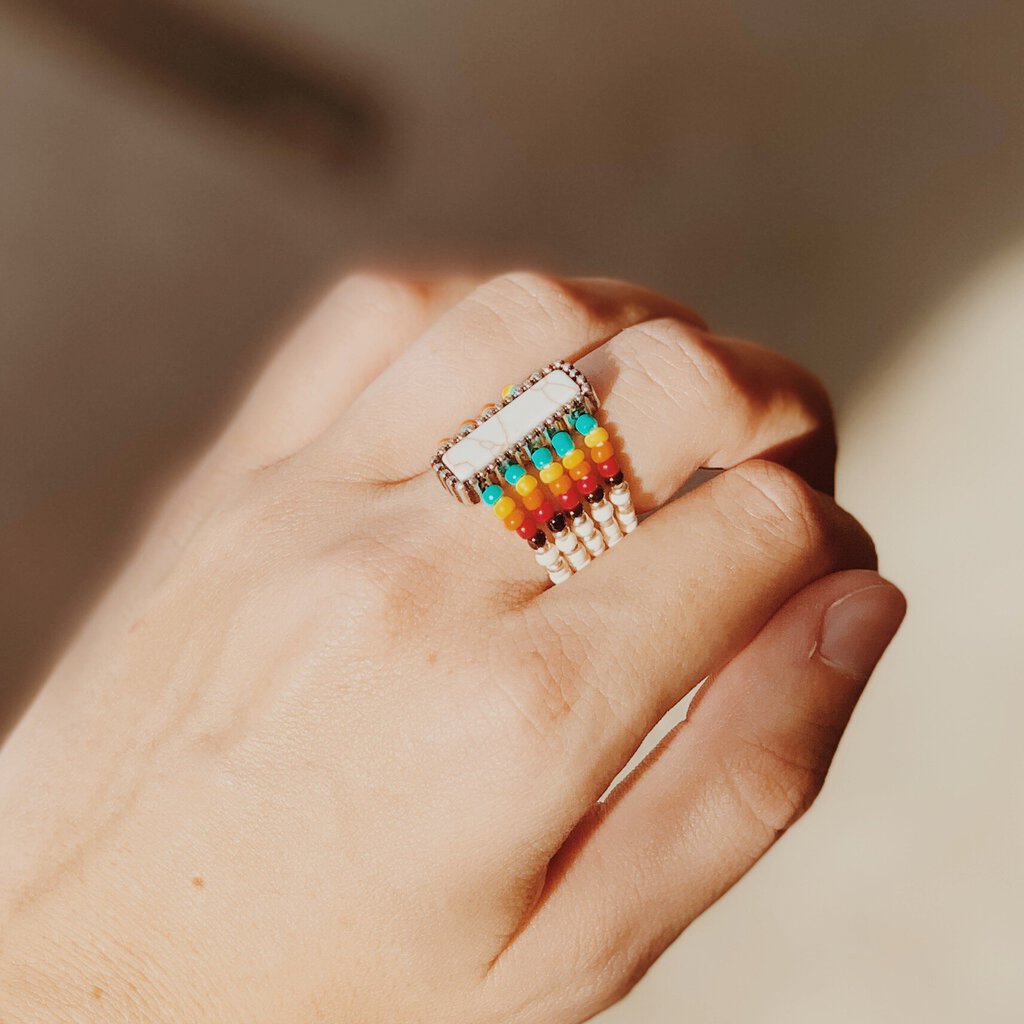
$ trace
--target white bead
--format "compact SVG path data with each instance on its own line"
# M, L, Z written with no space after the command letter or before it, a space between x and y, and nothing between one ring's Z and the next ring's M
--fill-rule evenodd
M555 547L548 543L545 547L536 551L535 556L536 561L542 566L548 569L553 568L561 559L561 555Z
M577 572L591 562L591 557L587 550L582 546L577 544L575 550L566 554L566 558L573 569Z

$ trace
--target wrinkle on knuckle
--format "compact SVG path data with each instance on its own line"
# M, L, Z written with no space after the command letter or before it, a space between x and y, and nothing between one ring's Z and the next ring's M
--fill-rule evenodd
M534 271L514 271L491 279L476 289L471 299L486 309L504 329L511 331L528 322L539 321L545 329L557 330L574 336L595 319L597 312L583 291L554 276Z
M645 392L653 385L674 407L685 408L694 400L707 409L721 396L724 387L723 368L697 328L677 318L663 317L643 322L622 332L618 337L616 347L617 363L638 379Z
M748 835L753 832L756 855L798 820L809 807L823 786L827 770L827 761L817 756L805 758L763 738L737 736L737 748L723 766L723 777L730 801L739 814L742 833Z
M810 561L818 558L822 550L829 546L831 530L826 512L812 487L794 472L774 463L761 461L749 461L723 473L725 485L733 488L732 499L747 517L754 519L770 541L783 546L786 550Z

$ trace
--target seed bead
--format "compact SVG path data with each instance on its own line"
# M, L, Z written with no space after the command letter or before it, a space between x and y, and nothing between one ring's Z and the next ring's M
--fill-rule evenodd
M575 445L571 435L565 431L560 431L551 436L551 444L556 454L561 458L563 458L574 449Z
M529 493L524 496L522 502L525 508L532 511L540 506L543 500L543 495L539 489L532 489Z
M585 443L588 448L593 448L608 441L609 436L606 430L602 427L598 427L586 434L584 439Z
M570 470L570 477L574 480L578 481L590 473L592 468L590 463L586 460L582 460Z
M584 414L575 419L574 427L577 432L585 436L598 427L598 423L594 417L588 414Z
M504 526L511 531L517 530L525 520L525 515L522 509L514 508L504 519Z
M549 485L563 475L564 471L563 467L558 463L553 462L540 471L540 478L542 482Z
M504 473L504 477L507 483L514 486L522 479L526 476L525 470L517 464L513 463L507 467Z
M531 460L536 468L541 470L548 466L552 463L553 459L551 452L548 448L544 447L537 449L531 453Z
M536 478L531 475L525 474L515 484L515 489L520 496L526 497L537 488L538 484Z
M584 460L585 456L584 452L578 448L574 448L563 458L562 463L565 469L571 470L578 465Z
M601 463L597 467L599 474L610 482L613 477L620 474L620 469L616 457L612 458Z
M571 478L564 473L549 483L549 491L556 497L565 493L573 486Z
M481 496L484 502L489 505L494 506L502 498L503 494L502 488L495 484L493 484L484 489Z
M516 506L514 500L507 496L503 496L494 504L493 509L496 516L500 519L505 519L515 510Z
M594 447L591 452L591 458L596 463L606 462L614 456L614 449L609 443L604 443Z

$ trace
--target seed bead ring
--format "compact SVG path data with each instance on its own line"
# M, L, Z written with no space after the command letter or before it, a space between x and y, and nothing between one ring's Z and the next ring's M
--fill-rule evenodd
M504 388L500 402L485 406L475 419L464 421L455 436L442 440L431 465L445 489L465 504L487 504L507 528L526 540L553 583L563 583L635 529L638 522L632 499L607 431L597 421L599 400L584 374L570 362L557 361L532 374L525 382Z

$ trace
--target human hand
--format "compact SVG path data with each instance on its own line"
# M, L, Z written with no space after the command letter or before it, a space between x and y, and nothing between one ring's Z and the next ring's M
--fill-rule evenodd
M904 614L901 594L875 574L871 540L830 498L834 445L828 401L809 375L763 348L712 336L686 308L628 284L515 273L470 290L464 281L423 286L359 276L341 285L275 358L225 432L170 501L0 754L0 1019L17 1024L88 1020L279 1024L301 1021L575 1024L621 997L677 934L746 871L813 800L862 686ZM617 433L638 510L655 512L632 537L553 590L522 544L482 511L453 504L427 469L437 439L508 383L562 356L577 361L603 398L603 421ZM605 803L600 797L663 713L709 676L685 723ZM698 467L726 470L675 501L671 499Z

